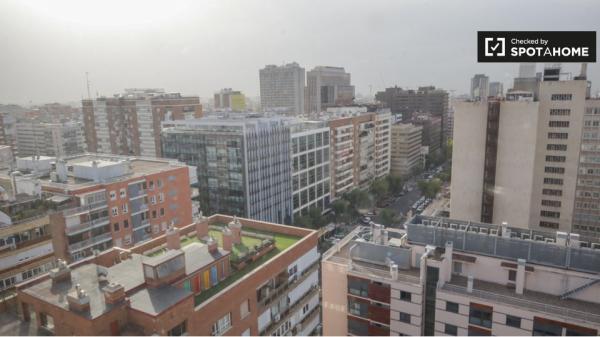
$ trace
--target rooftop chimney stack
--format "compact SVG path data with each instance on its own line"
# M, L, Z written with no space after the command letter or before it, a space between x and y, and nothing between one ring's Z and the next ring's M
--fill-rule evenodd
M88 294L82 289L78 283L74 290L69 292L67 296L67 300L70 310L81 312L90 312L90 298Z
M52 280L53 285L57 283L71 279L71 272L70 268L67 264L63 259L58 259L58 267L54 268L49 271L49 275Z
M229 228L225 227L222 232L223 236L223 249L224 249L231 252L232 251L233 243L233 234L232 232Z
M119 302L125 298L126 294L124 288L121 284L112 282L106 286L102 289L104 293L105 301L108 304L115 304Z
M208 221L205 219L200 218L202 219L198 219L195 226L196 230L196 234L198 239L202 239L207 236L208 236Z
M179 229L173 226L171 226L167 229L166 234L167 248L171 250L176 250L181 248L181 243Z
M232 240L233 244L237 244L241 243L241 236L242 226L239 220L236 216L234 216L232 221L228 224L228 226L232 233Z
M209 238L206 242L206 245L207 243L209 253L213 254L218 252L218 246L217 242L214 238L210 237Z

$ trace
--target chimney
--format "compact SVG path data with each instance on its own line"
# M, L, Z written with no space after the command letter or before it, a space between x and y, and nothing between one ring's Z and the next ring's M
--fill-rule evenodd
M228 228L224 228L223 231L223 249L227 250L228 251L232 251L233 243L233 235L232 231Z
M510 238L510 228L509 230L507 222L502 222L501 228L502 228L501 236L504 238Z
M398 265L396 263L392 262L391 264L390 262L390 272L393 280L397 280L398 278Z
M473 275L469 275L468 277L467 286L467 291L468 293L472 293L473 289L473 285L474 279Z
M74 290L67 294L67 300L70 310L73 311L81 312L81 313L90 311L90 298L88 294L82 289L78 283Z
M237 244L241 243L241 234L242 226L236 216L234 216L232 221L228 224L228 226L232 233L232 240L233 244Z
M166 238L167 248L171 250L176 250L181 248L181 243L180 239L179 228L178 228L171 226L167 229L166 234Z
M218 246L217 242L214 238L210 237L209 238L206 242L206 245L207 243L209 253L213 254L218 252Z
M102 289L104 293L105 303L108 304L115 304L119 302L124 299L126 295L125 292L124 288L121 284L112 282L106 286Z
M516 286L515 290L517 294L523 294L523 292L525 284L525 268L526 260L524 259L519 259L518 258L517 263Z
M439 280L442 285L447 282L451 280L452 275L453 259L453 241L447 241L445 245L445 249L444 258L442 262L440 270L441 274Z
M49 275L52 281L53 285L63 281L70 280L71 278L71 272L70 268L67 264L63 259L58 259L58 267L54 268L49 271Z
M204 219L198 219L198 220L195 225L197 238L199 239L203 239L204 237L208 236L208 220Z

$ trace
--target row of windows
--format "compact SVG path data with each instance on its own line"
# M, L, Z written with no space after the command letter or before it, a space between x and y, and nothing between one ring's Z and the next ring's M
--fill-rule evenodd
M566 157L564 156L557 156L547 155L545 158L547 162L564 162L566 161Z
M560 174L564 174L565 170L565 168L561 167L552 167L546 166L545 169L545 173L551 173Z
M541 202L541 205L545 206L556 207L561 207L561 201L553 200L547 200L543 199Z
M587 120L585 121L584 122L584 126L589 127L595 127L600 126L600 120Z
M558 196L562 196L562 190L554 189L543 189L542 194L545 195Z
M572 94L552 94L551 96L551 100L554 101L568 101L572 100Z
M561 133L549 132L548 134L548 138L551 139L568 139L568 133Z
M588 209L595 210L599 209L599 203L595 202L577 202L575 206L579 209Z
M591 115L599 115L600 113L600 107L587 107L586 110L586 114Z
M587 186L600 187L600 179L579 179L578 182L579 185L583 186Z
M556 151L566 151L567 149L567 145L565 144L547 144L547 150Z
M570 109L550 109L550 115L557 116L566 116L570 115Z
M539 226L541 227L553 229L557 229L559 228L559 224L555 222L541 221L540 220Z
M580 159L580 162L585 163L600 163L600 156L596 155L597 156L591 155L582 155Z
M563 185L563 179L557 178L544 178L544 184L555 185Z
M544 217L557 218L557 219L560 218L560 212L550 211L542 210L540 213L540 215Z
M585 191L579 190L576 195L577 197L588 198L600 198L600 192L594 191Z
M549 127L569 127L569 121L549 121Z

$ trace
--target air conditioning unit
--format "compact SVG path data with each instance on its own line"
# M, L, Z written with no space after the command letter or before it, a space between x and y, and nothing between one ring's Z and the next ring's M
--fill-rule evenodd
M556 234L556 242L558 245L565 246L567 241L568 235L568 233L567 232L557 231Z
M436 227L440 225L441 224L437 221L432 221L431 224L432 226L436 226Z
M488 234L488 228L480 228L479 231L479 233L486 234Z
M474 226L471 226L469 229L469 231L474 232L478 232L479 230L479 228Z
M545 238L545 242L548 243L554 243L556 242L555 239L551 238Z
M524 233L521 234L521 239L526 240L530 240L530 234Z
M534 235L534 240L537 241L544 241L544 237L541 235Z
M275 322L279 322L281 318L280 314L276 314L278 315L275 315L274 320Z
M429 226L430 223L429 220L422 220L422 224L425 226Z
M490 235L494 235L497 236L498 234L498 229L490 229Z
M452 222L449 226L450 229L457 229L458 225L453 223Z
M462 231L466 231L467 227L467 225L462 224L459 226L459 230Z
M591 248L594 249L600 249L600 243L591 243Z

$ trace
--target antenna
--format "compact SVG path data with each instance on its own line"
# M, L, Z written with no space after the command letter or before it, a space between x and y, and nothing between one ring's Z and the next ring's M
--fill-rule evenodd
M85 72L86 77L86 81L87 89L88 99L91 99L90 88L89 73L87 72Z

